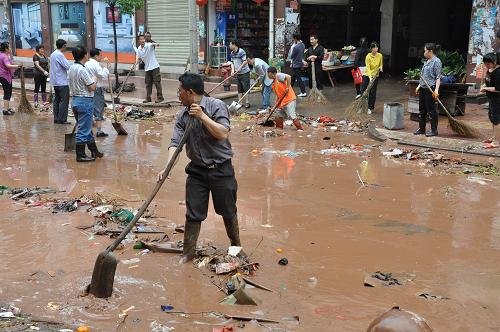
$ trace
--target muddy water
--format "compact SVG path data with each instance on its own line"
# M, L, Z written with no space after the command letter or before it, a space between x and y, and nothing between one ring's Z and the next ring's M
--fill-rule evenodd
M120 259L141 258L137 268L118 264L113 297L107 300L78 296L89 282L96 255L111 241L105 237L90 238L74 226L92 224L92 217L84 212L54 214L43 208L22 209L23 205L2 197L0 221L0 302L12 302L26 313L75 326L85 324L97 331L115 331L120 310L134 306L121 329L125 331L148 331L151 322L155 320L179 331L209 331L212 327L224 324L225 320L209 314L195 314L210 311L255 316L259 310L268 318L282 321L281 328L291 331L364 331L372 319L394 305L419 313L438 331L500 331L499 309L500 249L499 178L483 185L468 181L466 175L445 175L440 169L382 158L378 147L368 153L325 156L318 152L333 143L380 144L360 135L346 135L309 128L302 135L289 128L285 137L267 138L240 132L248 124L235 122L231 137L235 153L234 163L239 183L238 202L242 242L250 253L264 237L253 258L262 265L255 280L273 289L273 293L250 290L260 306L228 306L217 304L224 296L210 281L211 274L204 274L189 264L180 266L176 255L158 254L139 256L131 249L116 253ZM93 164L76 164L73 154L62 152L64 132L71 128L53 125L50 118L31 119L18 115L0 120L0 184L12 186L49 186L65 192L59 196L75 197L91 192L113 193L132 200L142 200L152 187L157 172L164 163L172 125L125 123L130 135L126 137L111 136L97 143L107 156ZM178 202L184 200L184 155L155 202L160 225L183 224L184 207ZM385 288L368 288L363 286L364 273L379 270L407 275L404 285ZM228 245L222 221L212 210L204 223L200 240ZM163 313L159 308L163 304L191 314L184 316ZM451 300L426 300L416 295L425 292L447 297ZM289 258L288 267L276 264L281 257ZM367 184L365 188L359 182L356 169ZM268 329L246 326L245 331ZM142 134L149 129L160 136ZM300 324L293 321L292 316L300 316Z

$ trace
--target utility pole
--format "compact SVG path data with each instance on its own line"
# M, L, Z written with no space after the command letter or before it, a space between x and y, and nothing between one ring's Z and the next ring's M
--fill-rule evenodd
M274 8L274 0L270 0L269 3L269 59L275 58L274 57Z
M190 66L189 71L192 73L198 73L198 53L199 43L197 27L197 21L198 21L196 4L195 0L188 0L189 10L189 23L190 53L189 62Z

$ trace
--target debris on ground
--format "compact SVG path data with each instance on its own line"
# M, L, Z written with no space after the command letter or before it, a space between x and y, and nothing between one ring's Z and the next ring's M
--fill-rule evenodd
M371 274L365 275L364 286L368 287L389 286L402 285L401 281L394 277L392 273L386 273L379 271L377 271Z
M65 324L47 319L37 319L21 312L21 309L11 304L0 304L0 331L24 331L28 330L45 331L74 331Z
M154 116L155 114L154 110L143 110L139 108L135 107L130 107L132 108L126 111L126 116L129 118L138 120L139 119L150 118Z
M427 300L448 300L451 298L444 296L434 295L430 293L426 292L418 294L418 297L421 297Z
M466 159L454 158L449 157L442 153L436 152L431 149L426 148L414 149L406 149L394 148L387 151L382 151L383 156L390 159L394 159L418 162L419 166L431 166L433 167L442 166L446 167L445 172L451 174L479 174L496 176L500 176L500 168L490 163L490 164L479 163L467 161Z
M282 258L278 261L279 265L285 266L289 264L287 263L289 263L287 258Z
M45 194L49 194L58 192L56 190L48 187L19 187L7 189L4 185L6 192L11 195L10 198L17 201L22 199L29 198L33 196L38 196Z
M357 154L366 153L370 152L373 147L372 145L354 144L332 144L328 149L324 149L319 152L323 155L344 154Z

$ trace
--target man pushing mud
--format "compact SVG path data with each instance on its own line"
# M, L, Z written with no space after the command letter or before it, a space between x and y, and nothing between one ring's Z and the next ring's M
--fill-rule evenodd
M237 197L237 183L231 160L233 154L231 145L228 138L230 129L229 111L225 103L215 98L204 96L204 83L201 77L195 74L185 73L179 79L178 98L186 108L178 114L176 120L169 150L168 162L169 161L184 134L188 121L192 121L186 145L186 152L190 162L186 168L187 177L186 184L186 216L183 252L180 262L185 263L195 258L195 249L201 226L201 222L207 218L209 196L211 192L215 212L223 217L225 227L232 246L240 246L239 232L236 203ZM163 170L157 177L162 178Z

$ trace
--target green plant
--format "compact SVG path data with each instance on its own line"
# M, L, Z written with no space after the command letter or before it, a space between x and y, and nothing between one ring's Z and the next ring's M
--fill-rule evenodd
M412 80L418 80L420 77L420 72L421 72L420 68L416 68L414 69L408 69L408 70L404 72L405 76L405 80L407 81Z

